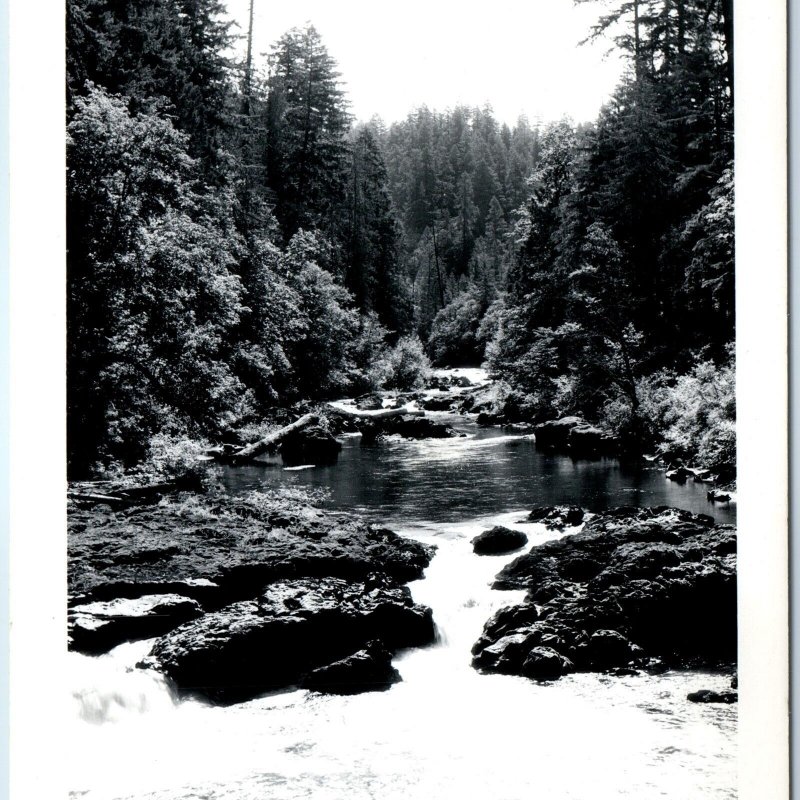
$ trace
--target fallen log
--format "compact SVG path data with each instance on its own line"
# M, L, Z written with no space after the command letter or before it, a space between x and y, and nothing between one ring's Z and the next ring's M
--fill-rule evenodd
M158 499L164 494L185 490L195 489L199 488L199 481L188 477L171 481L138 486L133 486L121 488L112 492L113 494L129 500L145 502Z
M90 483L76 484L74 488L68 491L68 498L83 502L102 503L122 506L153 503L161 499L163 494L185 490L192 490L200 488L197 479L185 478L171 481L137 486L124 486L114 485L110 482L104 482L94 485Z
M111 505L124 506L132 505L132 500L118 496L94 493L76 492L68 491L67 496L69 499L81 502L100 503Z
M377 411L363 411L356 409L346 409L332 404L328 404L332 412L344 416L367 421L379 420L401 416L420 417L425 416L424 410L411 409L407 407Z
M230 460L235 462L252 460L262 453L274 448L286 437L307 427L318 424L320 420L318 415L310 413L301 417L294 422L278 430L271 433L259 440L229 454L220 457L221 460Z

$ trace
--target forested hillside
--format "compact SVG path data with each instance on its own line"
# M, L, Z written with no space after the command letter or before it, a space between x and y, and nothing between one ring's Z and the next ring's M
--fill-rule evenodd
M412 389L429 365L487 365L500 383L507 417L535 421L578 412L641 448L660 441L707 464L731 463L735 455L732 347L734 333L732 3L728 0L635 0L615 3L588 37L601 36L628 55L628 74L594 123L503 124L489 108L413 109L403 122L358 121L351 115L336 64L313 26L279 32L267 59L255 56L250 39L237 60L233 30L217 0L70 0L67 6L68 256L68 431L71 475L84 475L113 464L131 466L145 457L153 435L216 439L279 406L358 393L388 385Z

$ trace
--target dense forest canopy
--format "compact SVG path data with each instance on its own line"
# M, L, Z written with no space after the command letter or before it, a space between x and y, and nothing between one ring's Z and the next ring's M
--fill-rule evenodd
M335 63L313 25L281 34L265 59L257 59L250 45L242 62L231 57L233 33L218 0L70 0L67 5L68 255L68 430L71 475L82 475L113 464L129 466L143 458L154 434L216 438L277 406L412 382L428 359L439 365L485 364L506 389L506 411L532 421L577 412L640 444L659 438L709 463L731 460L734 447L732 353L734 330L733 170L733 25L731 0L614 0L587 37L604 36L629 59L627 74L594 123L502 124L489 107L415 108L399 123L353 120Z

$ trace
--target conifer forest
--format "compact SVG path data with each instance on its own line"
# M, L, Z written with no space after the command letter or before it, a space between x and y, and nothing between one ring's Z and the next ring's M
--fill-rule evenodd
M70 796L95 800L530 800L731 800L737 797L738 741L737 513L735 357L733 0L502 0L496 7L434 0L396 4L294 0L317 19L282 30L300 11L257 0L117 0L68 0L66 8L67 258L67 675L73 698L63 746ZM492 95L484 103L437 101L458 79ZM572 85L589 98L592 120L561 116ZM578 66L591 48L596 68L613 61L605 90ZM526 36L538 42L539 68L527 72ZM345 67L371 66L370 82L349 82Z
M68 427L70 476L82 478L146 461L154 436L217 442L277 409L393 387L412 390L434 366L485 366L501 388L497 409L505 420L533 422L576 414L616 436L628 452L668 449L705 467L730 470L735 461L734 324L733 24L731 0L619 0L607 4L587 39L602 37L626 58L625 75L595 121L504 124L489 107L412 108L401 122L353 118L336 63L313 24L277 34L268 55L233 46L248 33L231 25L219 0L70 0L67 6L68 256Z

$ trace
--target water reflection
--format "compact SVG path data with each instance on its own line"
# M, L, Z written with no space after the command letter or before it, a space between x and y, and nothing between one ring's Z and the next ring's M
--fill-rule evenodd
M507 435L496 429L481 429L460 417L447 419L468 434L468 438L412 441L391 440L363 446L359 437L345 437L337 465L287 472L277 457L264 464L225 468L223 480L230 492L287 485L329 489L332 506L357 510L368 515L385 519L446 521L469 518L502 510L566 503L576 504L595 511L621 505L669 505L712 515L720 522L735 522L735 504L713 504L706 499L707 485L690 483L680 485L666 479L662 469L647 463L623 463L615 459L573 460L565 456L538 452L531 437Z

